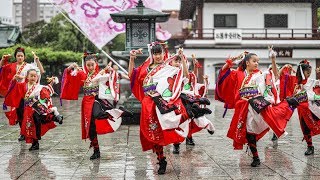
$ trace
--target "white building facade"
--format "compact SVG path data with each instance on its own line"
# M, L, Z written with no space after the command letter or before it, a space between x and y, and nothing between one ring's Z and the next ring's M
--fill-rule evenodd
M180 19L193 19L193 28L189 29L190 33L186 39L184 45L184 52L189 58L193 52L203 65L202 73L209 75L209 90L215 89L215 80L221 67L228 56L235 56L244 51L244 50L255 53L260 57L259 69L264 70L272 63L268 58L268 46L273 45L278 53L277 63L281 66L288 63L292 64L296 67L299 62L304 59L308 59L311 63L312 67L320 66L320 31L317 26L317 17L316 10L318 5L316 0L291 0L259 0L255 1L251 0L203 0L189 1L181 0L181 12L185 12L185 14L180 14ZM316 78L314 71L311 78Z

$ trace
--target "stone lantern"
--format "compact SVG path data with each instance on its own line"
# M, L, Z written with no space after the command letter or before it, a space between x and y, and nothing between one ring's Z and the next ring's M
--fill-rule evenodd
M129 59L129 52L133 49L137 49L142 48L143 54L138 56L135 62L137 66L143 62L148 54L147 44L156 41L156 28L155 23L159 23L168 21L170 14L161 12L148 8L146 8L141 0L139 1L136 7L117 13L111 14L112 21L119 23L126 23L126 30L125 51L114 51L111 53L115 56L125 59ZM123 104L125 108L133 113L134 117L132 118L122 118L122 124L139 124L140 119L141 104L132 94Z
M136 7L117 13L111 14L111 18L112 18L114 22L121 23L126 23L126 34L125 51L117 52L113 55L120 56L129 56L129 51L133 49L137 49L141 48L143 49L144 55L148 55L147 50L147 44L156 41L156 35L155 37L156 29L155 23L159 23L168 21L170 14L161 12L148 8L146 8L141 0L139 1Z

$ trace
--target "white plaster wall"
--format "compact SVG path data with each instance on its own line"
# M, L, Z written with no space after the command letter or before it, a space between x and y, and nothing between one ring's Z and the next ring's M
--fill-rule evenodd
M288 14L288 28L312 28L312 24L311 3L205 3L203 10L204 15L203 18L203 28L213 28L213 14L237 14L238 28L264 28L264 14Z
M291 29L301 28L305 28L309 29L312 28L312 20L311 3L205 3L203 10L203 28L214 28L214 14L237 14L237 28L264 28L264 14L288 14L288 29L284 28L275 30L268 30L268 33L289 33L287 34L282 34L281 37L291 37ZM243 33L264 33L264 30L243 30ZM296 36L303 37L306 35L302 34L296 34L301 33L311 32L304 30L295 30ZM204 30L204 33L209 33L203 36L212 36L212 30ZM278 34L268 34L269 37L278 37ZM251 37L251 34L243 34L243 37ZM256 35L256 37L265 36L262 34Z

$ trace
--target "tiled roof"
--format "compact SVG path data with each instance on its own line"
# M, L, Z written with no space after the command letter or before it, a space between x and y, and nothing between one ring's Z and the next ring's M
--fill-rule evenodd
M20 30L18 26L6 25L0 24L0 48L4 48L6 47L13 46L16 42L20 34Z

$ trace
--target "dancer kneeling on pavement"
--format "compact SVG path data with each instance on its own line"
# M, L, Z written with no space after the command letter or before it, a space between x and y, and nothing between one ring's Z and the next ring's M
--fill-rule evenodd
M130 114L122 109L122 110L114 108L113 102L118 96L116 88L116 78L115 74L110 66L107 66L106 68L99 72L99 67L97 61L99 55L93 54L85 54L83 58L83 69L78 67L78 65L74 63L65 69L62 82L61 95L61 99L72 100L77 100L79 92L81 86L83 86L84 96L82 100L81 111L81 119L82 139L91 139L90 148L93 147L94 151L93 155L90 158L91 160L100 158L100 152L97 134L105 134L115 132L120 126L122 121L122 117Z
M187 75L186 69L174 67L168 64L173 60L177 58L177 55L171 57L165 60L163 46L159 43L154 41L149 47L150 56L143 64L136 68L134 68L136 55L143 52L140 50L133 50L130 52L129 75L131 82L131 88L134 95L142 103L140 121L140 139L143 151L152 150L156 153L160 166L158 170L158 174L165 174L167 163L163 151L163 147L170 144L183 142L188 133L190 115L186 110L180 98L181 88L183 80L182 78Z
M260 161L257 149L257 141L265 135L268 131L270 127L279 138L286 133L284 129L293 113L292 106L296 106L296 104L288 104L289 101L283 101L277 105L278 100L277 89L276 91L274 81L268 81L275 78L272 72L266 73L260 72L258 68L259 58L256 54L246 52L239 56L226 60L226 64L221 69L217 80L215 96L217 100L224 102L226 108L235 109L233 117L228 131L227 136L233 140L234 149L243 149L243 145L247 143L252 153L253 157L252 167L260 166ZM238 58L242 59L237 70L232 70L231 68L234 62Z
M210 101L206 98L205 99L207 81L207 76L204 76L205 84L201 84L197 83L197 69L199 65L193 55L194 72L188 72L188 76L184 77L184 81L182 85L182 92L180 96L185 107L189 113L191 118L189 125L189 131L188 135L186 139L186 144L191 146L195 145L195 144L191 135L202 130L203 129L207 129L210 134L214 134L214 127L210 120L209 120L203 115L208 114L212 114L211 110L205 107L200 106L210 105ZM182 49L179 49L179 56L169 64L175 67L181 67L181 62L186 64L187 68L188 69L187 63L187 59L185 57L182 53ZM179 154L180 143L175 143L174 145L173 154Z
M54 121L62 124L63 117L59 113L56 107L53 107L51 97L54 92L52 86L55 81L57 84L57 78L51 78L50 83L46 86L41 85L38 83L39 77L35 69L28 69L26 76L26 82L17 82L13 80L13 84L11 89L8 92L5 99L5 104L12 107L19 107L20 101L23 97L24 103L23 114L23 118L21 128L21 134L24 135L26 143L33 143L29 150L39 150L39 141L41 138L47 131L56 127Z

